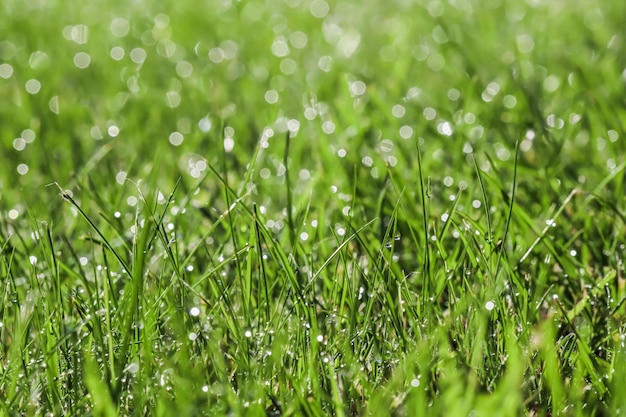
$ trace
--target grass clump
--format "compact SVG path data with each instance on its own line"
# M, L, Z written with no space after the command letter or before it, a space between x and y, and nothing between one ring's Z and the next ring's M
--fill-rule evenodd
M17 415L395 415L617 415L626 407L620 388L626 382L624 252L624 75L622 2L561 1L375 2L304 0L198 3L47 2L6 0L1 6L0 41L0 182L0 415Z

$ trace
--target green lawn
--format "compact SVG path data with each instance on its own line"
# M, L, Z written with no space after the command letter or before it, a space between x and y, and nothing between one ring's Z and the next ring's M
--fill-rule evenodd
M619 0L343 0L141 1L3 0L0 11L0 416L363 416L615 416L626 411L626 281L625 272L626 78L626 2Z

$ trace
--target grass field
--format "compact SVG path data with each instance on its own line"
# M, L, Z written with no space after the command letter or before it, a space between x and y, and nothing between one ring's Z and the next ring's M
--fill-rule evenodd
M0 9L0 413L4 416L362 416L615 416L626 412L626 296L625 257L626 2L618 0L464 0L345 0L151 1L3 0Z

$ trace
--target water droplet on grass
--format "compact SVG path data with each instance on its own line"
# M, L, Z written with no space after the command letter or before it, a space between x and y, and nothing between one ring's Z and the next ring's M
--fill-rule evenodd
M446 61L445 59L441 54L437 53L432 53L427 59L427 64L429 68L433 71L437 72L442 70L446 65Z
M233 150L235 143L234 139L231 137L225 137L224 140L224 148L225 152L229 153Z
M126 19L120 18L116 18L111 21L110 27L109 27L112 34L117 37L123 37L127 35L129 31L130 27L129 23Z
M392 152L394 147L394 145L392 141L388 139L383 139L380 144L380 151L387 153Z
M448 90L447 95L448 99L452 101L457 101L460 97L460 91L454 88Z
M220 63L224 60L225 56L224 52L221 48L217 47L216 47L209 50L208 55L209 58L212 62L217 64Z
M120 130L115 124L111 125L107 128L107 132L110 137L115 137L119 135Z
M135 48L131 50L130 55L131 61L132 61L136 64L143 64L147 56L147 55L146 51L142 48Z
M555 75L550 75L544 79L543 86L544 90L550 93L555 92L559 87L561 83L561 82L560 78Z
M503 105L508 109L512 109L516 106L517 102L517 100L514 96L510 95L506 95L503 99Z
M289 119L287 122L287 128L289 132L290 132L292 136L296 135L300 128L300 122L296 119Z
M349 87L352 97L360 96L364 94L366 90L366 84L362 81L354 81L349 84Z
M41 88L41 84L38 80L34 79L29 79L25 84L25 88L28 93L33 95L39 93L39 92Z
M168 107L173 108L175 108L179 106L181 102L181 97L179 93L175 91L167 91L165 95L165 101Z
M286 40L283 36L275 38L271 46L271 51L274 56L282 58L290 54L289 46Z
M132 362L126 366L124 370L124 372L128 373L135 374L139 371L139 364L135 362Z
M180 146L183 142L184 138L182 134L180 132L177 131L173 132L169 135L169 141L171 145L176 146Z
M13 142L13 146L15 150L20 151L24 150L26 146L26 142L23 138L19 137L21 138L16 138Z
M200 130L204 133L205 133L211 130L212 124L209 118L207 117L203 117L205 118L200 119L198 123L198 126Z
M329 5L326 1L322 0L314 0L310 5L309 9L311 14L312 15L317 18L321 19L325 17L328 13L330 9Z
M332 134L335 130L335 124L331 121L325 121L322 125L322 131L327 134Z
M332 57L328 56L322 56L318 61L318 66L322 71L327 72L331 71L333 62L334 62Z
M7 79L11 77L13 73L13 68L10 64L4 63L0 65L0 78L2 78Z
M399 135L404 139L408 139L412 137L413 135L413 128L407 125L403 125L399 130Z
M277 91L273 90L267 90L264 96L265 101L269 104L274 104L278 102L279 96Z
M88 67L91 63L91 59L90 55L84 52L79 52L74 56L73 61L75 66L80 69L84 69Z
M66 27L67 30L69 28L69 40L71 40L78 44L83 44L87 43L89 34L89 30L87 26L82 24ZM65 33L65 28L64 31Z
M28 165L22 163L17 166L17 172L21 175L25 175L28 173L29 169Z
M304 116L308 121L314 120L317 115L317 111L316 110L314 107L306 107L304 111Z
M393 116L397 118L401 118L402 117L406 114L406 110L405 107L399 104L397 104L393 106L391 111Z
M437 113L436 110L431 107L427 107L423 110L423 114L426 120L432 120L436 117Z
M297 65L295 61L289 58L286 58L280 61L280 69L283 74L287 75L291 75L295 73L297 68Z
M115 179L118 184L123 185L127 177L127 172L123 171L119 171L116 175Z

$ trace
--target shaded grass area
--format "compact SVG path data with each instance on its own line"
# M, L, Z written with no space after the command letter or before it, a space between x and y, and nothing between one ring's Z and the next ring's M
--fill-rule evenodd
M566 415L617 415L625 406L620 387L626 382L624 300L624 81L622 2L563 2L339 2L293 0L282 2L154 3L5 1L0 8L0 78L0 283L0 408L5 415Z

